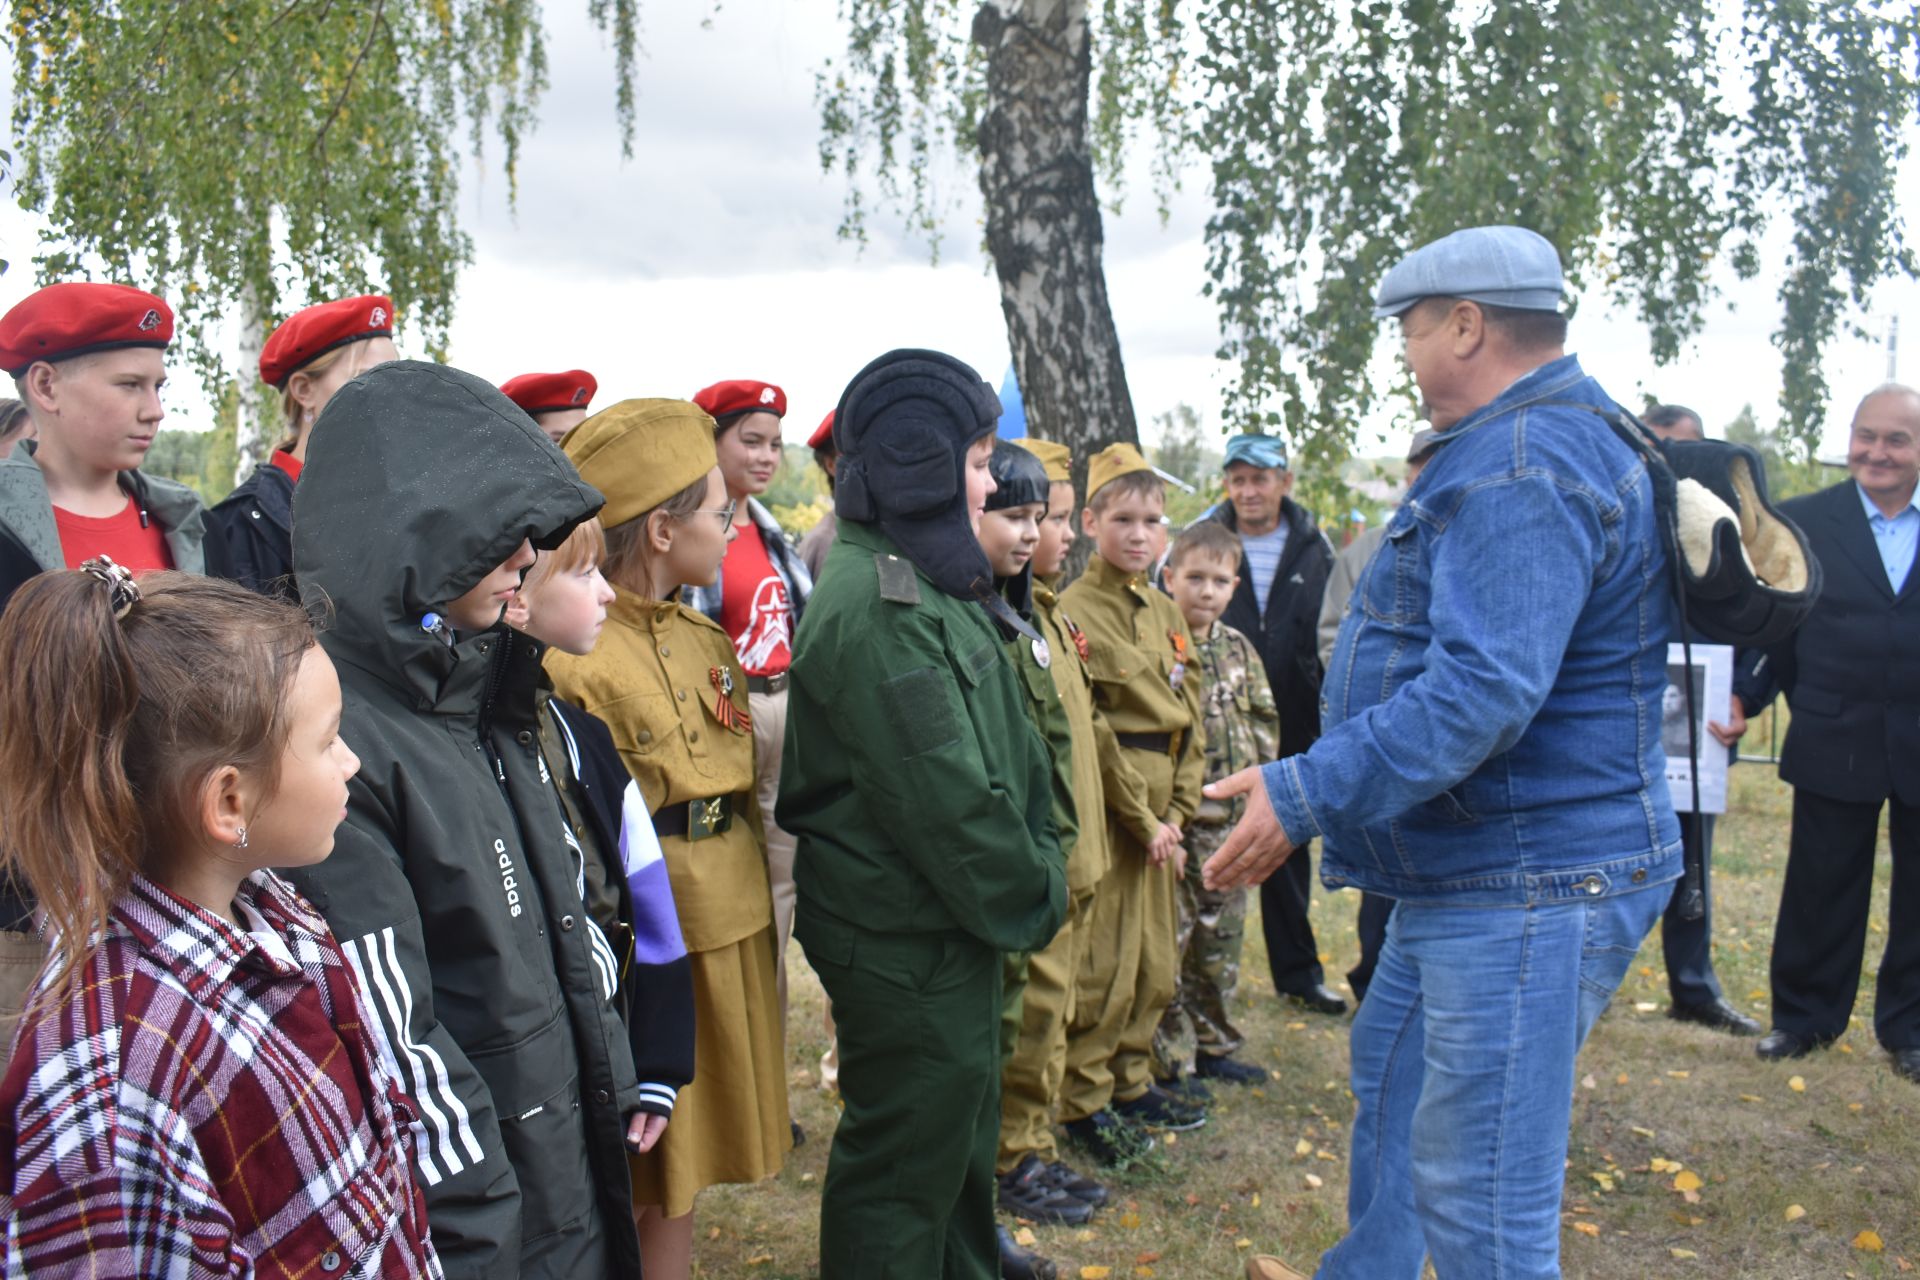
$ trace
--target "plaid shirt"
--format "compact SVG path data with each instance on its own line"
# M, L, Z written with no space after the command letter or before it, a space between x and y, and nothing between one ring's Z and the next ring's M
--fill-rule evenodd
M376 1056L351 970L323 920L280 879L262 870L242 885L239 901L260 939L140 878L116 905L74 997L23 1019L0 1091L0 1209L7 1226L0 1276L260 1277L436 1279L442 1271L427 1238L427 1214L406 1156L406 1105Z

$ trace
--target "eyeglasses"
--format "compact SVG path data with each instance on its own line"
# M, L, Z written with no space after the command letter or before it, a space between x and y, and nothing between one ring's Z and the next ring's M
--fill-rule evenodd
M680 518L688 518L699 515L713 515L717 517L723 530L732 524L735 516L738 504L736 500L729 501L725 507L720 509L697 509Z

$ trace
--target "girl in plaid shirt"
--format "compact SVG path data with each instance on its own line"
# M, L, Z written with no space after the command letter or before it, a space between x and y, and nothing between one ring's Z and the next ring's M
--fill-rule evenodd
M0 1276L410 1278L442 1276L409 1162L404 1106L373 1045L350 967L322 919L268 868L311 864L328 857L358 759L340 739L341 688L304 612L233 584L169 571L133 578L105 558L29 581L0 622L0 873L33 890L50 950L0 1082Z

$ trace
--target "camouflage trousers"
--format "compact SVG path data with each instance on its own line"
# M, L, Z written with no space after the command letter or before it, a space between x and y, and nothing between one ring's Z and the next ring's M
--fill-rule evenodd
M1152 1048L1156 1076L1166 1080L1193 1073L1198 1052L1223 1057L1243 1046L1244 1036L1233 1024L1226 1009L1238 983L1247 908L1247 892L1244 888L1223 891L1207 890L1202 881L1202 865L1225 842L1233 824L1192 825L1186 833L1187 866L1177 889L1179 916L1177 942L1181 959L1175 995L1156 1029Z

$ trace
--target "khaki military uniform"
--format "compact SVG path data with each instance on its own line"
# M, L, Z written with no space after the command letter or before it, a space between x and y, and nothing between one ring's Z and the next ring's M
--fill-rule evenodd
M1205 744L1191 636L1175 604L1141 577L1124 574L1095 555L1082 576L1061 594L1060 606L1076 620L1088 640L1088 666L1106 731L1100 731L1103 793L1109 813L1113 864L1096 892L1084 965L1079 972L1060 1110L1063 1122L1085 1118L1115 1101L1132 1101L1152 1085L1152 1036L1175 992L1179 964L1177 886L1173 865L1149 866L1147 850L1162 820L1184 827L1201 801Z
M1203 798L1185 832L1187 864L1178 893L1180 965L1175 998L1167 1007L1153 1040L1156 1071L1165 1079L1194 1072L1197 1052L1222 1057L1239 1049L1245 1040L1228 1015L1227 1004L1237 985L1244 933L1247 897L1246 889L1214 890L1203 885L1202 866L1221 846L1244 812L1244 797L1222 802ZM1246 635L1217 621L1208 639L1196 643L1195 653L1206 743L1205 780L1210 783L1278 757L1280 717L1258 653Z
M1066 870L1069 901L1067 919L1051 943L1028 957L1017 1044L1003 1072L998 1171L1009 1172L1030 1152L1048 1163L1058 1158L1051 1122L1065 1076L1068 1026L1073 1013L1075 977L1084 962L1095 890L1110 865L1105 804L1102 799L1100 752L1092 679L1081 649L1085 635L1060 607L1052 587L1034 583L1034 623L1049 645L1051 660L1048 670L1069 730L1068 775L1077 833L1068 850Z
M691 609L617 589L605 630L593 653L582 657L551 651L546 662L558 694L603 720L654 814L694 978L696 1076L680 1094L669 1129L652 1152L631 1158L635 1204L661 1206L668 1217L690 1212L696 1192L715 1183L756 1181L778 1172L791 1142L773 935L773 909L762 839L746 682L729 639L718 625Z

